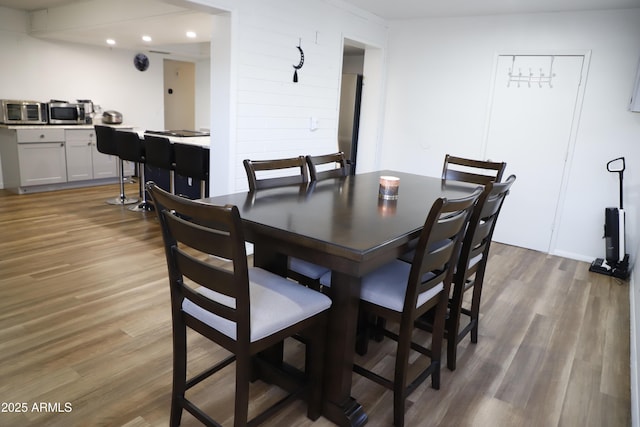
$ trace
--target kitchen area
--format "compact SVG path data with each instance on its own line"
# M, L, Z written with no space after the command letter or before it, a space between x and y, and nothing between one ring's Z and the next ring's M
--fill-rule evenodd
M0 187L17 194L118 182L117 158L97 152L94 125L101 124L134 131L142 135L148 130L155 132L186 130L208 138L210 131L210 15L150 0L143 0L139 7L117 8L119 12L106 13L98 2L84 2L84 13L79 15L77 4L32 11L13 9L0 2L0 49L7 64L0 82L0 97L3 101L0 117ZM167 122L165 117L177 108L182 111L185 102L193 105L187 118L178 123ZM177 83L186 79L191 87L191 99L179 98L185 91ZM187 79L176 65L187 64L193 69L191 76ZM84 24L81 30L67 31L81 16ZM125 163L125 176L135 175L134 163ZM169 63L174 79L167 79L165 75L165 63ZM196 34L190 40L186 40L185 27ZM176 27L175 31L166 30L169 21ZM180 37L185 38L185 43L173 43ZM173 99L179 99L177 107L171 104ZM127 20L130 25L116 25ZM183 24L177 37L178 24Z

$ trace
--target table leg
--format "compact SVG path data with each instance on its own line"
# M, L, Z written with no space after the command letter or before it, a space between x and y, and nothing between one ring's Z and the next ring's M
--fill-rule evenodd
M324 396L323 415L330 420L340 426L363 426L367 421L367 416L362 407L351 395L352 376L360 290L360 279L333 271L332 276L331 294L332 298L328 327L324 377Z

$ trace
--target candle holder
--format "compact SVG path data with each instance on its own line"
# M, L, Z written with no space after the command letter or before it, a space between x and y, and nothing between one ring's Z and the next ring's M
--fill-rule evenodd
M398 196L400 179L401 178L393 176L380 176L379 183L379 198L386 200L397 200Z

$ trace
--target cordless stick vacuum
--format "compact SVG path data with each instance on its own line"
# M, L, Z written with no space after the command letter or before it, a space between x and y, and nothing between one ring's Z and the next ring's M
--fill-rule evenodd
M625 245L625 213L623 207L623 173L625 169L625 158L621 157L612 160L607 163L607 171L619 174L619 192L620 204L619 208L611 207L605 208L605 219L604 232L606 255L606 259L599 258L593 261L589 269L590 271L624 279L628 278L629 274L629 256L626 252Z

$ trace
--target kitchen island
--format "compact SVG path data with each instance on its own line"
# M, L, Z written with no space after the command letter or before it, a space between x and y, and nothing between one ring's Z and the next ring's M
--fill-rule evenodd
M164 130L160 131L146 130L144 136L167 139L172 143L170 157L174 160L173 175L169 169L154 166L149 164L145 166L145 179L153 181L159 186L169 192L173 187L175 193L189 198L196 199L209 194L209 183L207 177L209 173L209 160L210 132L187 130ZM146 141L146 149L148 153L154 142L153 138ZM189 145L201 147L204 150L188 149Z

